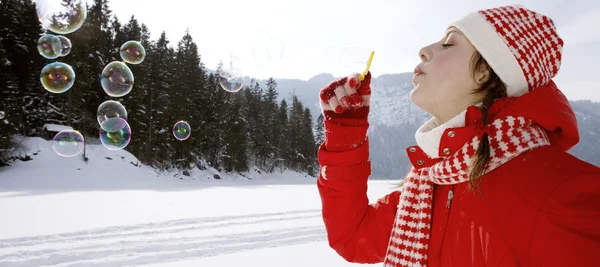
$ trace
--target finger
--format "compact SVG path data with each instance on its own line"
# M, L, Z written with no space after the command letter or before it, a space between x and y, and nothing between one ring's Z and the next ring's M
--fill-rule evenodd
M334 91L336 97L338 101L338 103L342 108L346 109L350 107L348 100L348 96L344 87L345 86L338 86Z
M361 96L357 93L353 95L352 96L352 108L357 109L363 107L364 103L362 96Z
M358 73L353 73L348 77L348 81L346 85L353 89L357 89L360 87L361 83L361 82L359 79L360 74Z
M335 89L341 86L347 82L347 77L343 77L345 78L342 78L332 82L326 86L321 90L320 95L321 101L325 102L323 103L328 103L330 99L334 96L335 96Z
M333 111L331 107L330 103L326 103L323 101L319 101L321 107L323 111Z
M363 95L361 96L363 104L362 106L366 106L364 107L370 106L371 95L370 94L368 95Z
M359 74L358 73L354 73L348 77L348 81L344 86L347 95L348 95L345 99L345 100L350 108L358 108L362 106L362 99L359 97L357 89L359 88L360 84L359 78Z
M337 98L336 97L332 97L329 101L330 109L334 111L336 113L343 113L345 110L340 104Z
M371 89L370 85L371 81L371 74L372 73L368 72L364 79L357 90L359 95L370 95L371 93Z

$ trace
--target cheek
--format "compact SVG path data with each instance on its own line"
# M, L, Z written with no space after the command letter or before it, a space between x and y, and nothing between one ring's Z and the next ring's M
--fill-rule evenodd
M431 78L432 86L436 88L437 93L451 99L460 98L473 89L474 82L471 76L469 61L467 55L447 53L444 53L433 59L431 65Z

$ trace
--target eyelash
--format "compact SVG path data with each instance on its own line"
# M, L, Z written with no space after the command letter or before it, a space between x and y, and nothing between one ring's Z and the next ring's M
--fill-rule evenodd
M452 46L452 44L442 44L442 47L446 48Z

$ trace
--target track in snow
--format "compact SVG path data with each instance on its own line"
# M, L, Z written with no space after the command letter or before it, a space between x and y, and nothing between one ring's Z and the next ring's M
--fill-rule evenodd
M197 218L136 225L104 228L54 235L37 236L9 239L0 239L0 266L122 266L177 261L185 259L205 257L238 252L248 250L292 245L305 243L326 241L326 234L322 223L320 210L297 211L239 216Z

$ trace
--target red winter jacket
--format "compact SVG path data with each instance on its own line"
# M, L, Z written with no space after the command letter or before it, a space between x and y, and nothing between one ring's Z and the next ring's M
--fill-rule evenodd
M490 118L508 115L529 117L544 127L549 133L553 145L529 150L482 177L482 197L470 191L465 183L453 185L436 185L433 198L432 228L428 258L428 266L574 266L600 266L600 168L582 161L567 153L579 140L576 118L567 100L552 82L523 96L506 101L498 101L490 109ZM322 171L317 183L322 201L322 211L330 246L347 261L358 263L379 263L384 259L401 192L394 191L370 205L366 194L368 178L370 171L368 139L364 144L351 150L340 152L329 152L323 143L319 149L318 156ZM441 147L460 147L473 136L461 136L461 128L455 128L455 138L442 137ZM408 154L416 169L421 166L413 163L420 159L427 160L427 156L419 149ZM453 190L454 196L450 209L446 206L449 190ZM322 176L326 165L326 177Z

